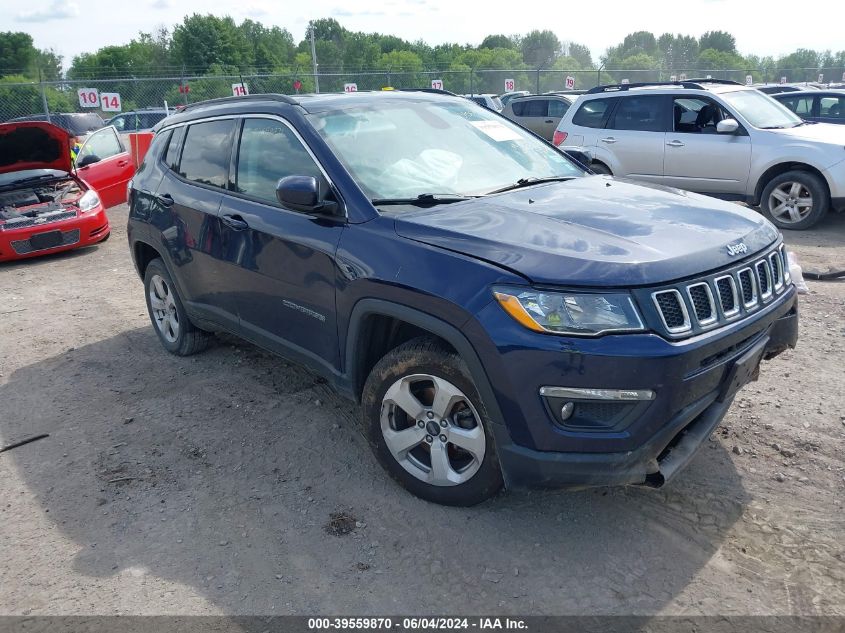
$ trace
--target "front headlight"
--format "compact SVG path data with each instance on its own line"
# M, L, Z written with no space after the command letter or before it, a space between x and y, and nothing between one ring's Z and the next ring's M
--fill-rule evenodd
M519 288L496 288L493 295L506 312L518 322L533 331L559 334L596 335L603 333L641 331L645 329L631 297L626 293L552 292Z
M97 194L94 190L90 189L78 200L78 205L81 211L89 211L100 205L100 200Z

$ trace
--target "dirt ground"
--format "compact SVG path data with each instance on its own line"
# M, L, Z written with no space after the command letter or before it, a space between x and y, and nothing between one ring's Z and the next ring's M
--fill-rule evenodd
M204 355L180 359L164 352L151 328L125 242L126 207L110 210L114 236L101 247L0 267L0 445L45 432L49 438L0 454L0 614L451 614L455 613L572 614L845 614L845 283L808 282L811 292L801 297L800 347L764 364L760 381L744 388L726 420L684 473L663 490L625 489L507 493L471 510L443 508L418 500L395 485L379 467L353 423L358 411L310 373L234 339L221 339ZM786 235L805 268L845 267L845 216L833 216L813 231Z

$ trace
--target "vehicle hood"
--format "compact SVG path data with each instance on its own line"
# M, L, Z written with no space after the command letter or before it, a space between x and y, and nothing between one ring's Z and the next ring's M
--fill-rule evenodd
M33 169L50 169L68 172L72 170L70 150L70 135L66 130L46 122L33 121L0 124L0 173L5 173Z
M767 130L766 131L777 133L778 135L795 139L819 142L841 146L845 146L845 126L827 123L810 123L787 129ZM845 151L843 151L843 158L845 158Z
M551 183L429 209L396 214L395 229L401 236L497 264L540 284L607 287L625 287L658 284L701 274L728 265L771 245L780 235L773 225L759 214L738 205L679 190L604 176L590 176L559 183ZM743 242L747 248L746 254L731 255L727 247Z

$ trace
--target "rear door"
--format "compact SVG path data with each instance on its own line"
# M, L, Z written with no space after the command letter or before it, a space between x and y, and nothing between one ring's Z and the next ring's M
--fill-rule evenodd
M150 221L160 232L174 279L181 292L189 312L237 332L237 313L235 297L231 294L232 282L227 276L230 272L223 259L222 230L219 213L224 191L228 185L236 125L236 118L220 118L174 128L164 159L168 167L153 197L155 201Z
M548 115L548 99L541 99L524 99L516 100L511 103L514 115L513 120L520 125L539 135L550 138L554 130L553 128L546 134Z
M335 254L345 221L320 218L281 207L276 198L276 186L280 178L293 175L315 176L321 183L321 192L330 191L329 182L300 137L286 121L275 117L251 116L243 119L237 155L233 170L233 191L225 196L220 212L223 229L223 252L226 265L226 291L236 295L242 334L257 343L297 359L334 368L339 365L335 311L335 293L337 278Z
M83 144L76 158L77 174L98 193L106 209L126 201L127 184L134 172L134 167L128 153L121 142L114 127L108 126L90 134ZM98 159L89 165L81 166L86 160Z
M665 95L645 95L637 94L619 97L606 129L599 131L596 153L596 158L608 164L613 174L619 176L628 176L654 182L662 182L663 178L665 137L667 126L669 97Z
M548 100L548 106L547 117L544 122L543 127L544 132L540 135L551 141L559 123L569 108L571 104L568 100L561 98L553 98Z
M741 128L735 134L720 134L715 130L718 122L727 118L735 118L730 112L708 97L698 96L676 97L672 100L673 116L672 130L666 135L665 162L665 184L694 192L744 195L749 174L752 148L750 136Z

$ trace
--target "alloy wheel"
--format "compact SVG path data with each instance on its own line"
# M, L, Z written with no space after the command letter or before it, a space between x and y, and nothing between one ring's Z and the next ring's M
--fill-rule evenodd
M781 184L772 190L769 199L769 207L771 215L784 224L793 224L799 222L812 212L814 203L812 194L804 184L794 181L789 181Z
M157 327L166 340L171 343L175 343L179 336L180 327L178 313L173 292L168 283L162 276L156 274L150 279L149 298L153 317Z
M435 486L454 486L464 483L474 476L483 462L486 449L486 438L480 415L465 394L447 380L429 374L415 374L401 378L392 384L383 397L381 411L381 430L388 449L397 462L408 472L422 481Z

